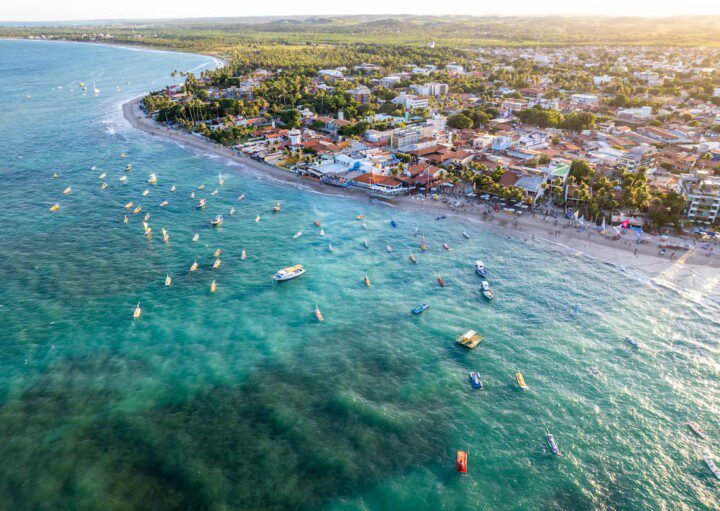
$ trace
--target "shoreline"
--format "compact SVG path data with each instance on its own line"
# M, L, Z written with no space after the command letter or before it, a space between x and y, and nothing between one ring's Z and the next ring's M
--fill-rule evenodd
M418 195L397 197L386 200L372 198L363 190L343 189L300 177L296 174L269 164L255 160L205 138L159 124L144 113L140 107L142 95L125 102L122 106L124 118L131 126L152 136L167 142L171 141L196 150L227 158L244 166L260 178L271 177L287 183L300 184L312 190L326 194L358 199L363 198L375 203L383 203L429 214L445 215L452 220L486 225L529 242L542 242L552 249L572 256L583 256L606 264L617 265L641 272L651 277L667 277L674 281L699 278L695 271L706 269L717 273L720 263L714 251L710 257L706 256L707 252L694 247L687 251L676 251L676 258L670 259L671 250L664 256L659 254L658 240L653 239L650 243L636 244L632 235L615 240L601 236L596 230L580 231L574 228L565 228L566 219L559 219L556 226L551 218L528 213L519 217L511 217L498 211L488 219L482 219L483 205L464 202L458 207Z

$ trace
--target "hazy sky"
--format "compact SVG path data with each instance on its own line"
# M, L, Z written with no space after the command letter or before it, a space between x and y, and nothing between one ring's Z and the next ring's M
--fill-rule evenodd
M211 0L206 2L195 0L0 0L0 21L36 21L59 20L174 18L189 17L223 17L232 16L334 14L393 14L400 13L423 14L505 15L528 14L593 14L654 16L704 14L720 14L720 0L604 0L600 1L556 0L513 0L509 1L453 0L443 2L428 0L357 0L351 1L289 0L260 1L256 0Z

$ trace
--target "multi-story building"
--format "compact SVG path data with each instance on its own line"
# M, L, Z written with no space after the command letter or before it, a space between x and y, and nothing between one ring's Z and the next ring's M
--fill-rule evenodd
M689 175L683 175L678 185L678 192L687 197L688 201L687 218L693 222L706 225L710 225L714 223L718 220L718 213L720 209L720 177L712 176L706 171L697 171L693 174Z

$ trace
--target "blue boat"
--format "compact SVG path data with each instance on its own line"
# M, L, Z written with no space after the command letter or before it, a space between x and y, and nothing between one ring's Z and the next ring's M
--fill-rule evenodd
M412 313L417 315L420 314L426 310L430 307L428 304L424 303L412 309Z
M482 381L480 379L479 373L473 371L469 373L470 377L471 386L475 389L482 389L483 387Z
M397 228L397 225L395 221L393 220L390 221L391 226L395 228L396 226Z
M555 442L554 436L551 434L547 434L546 437L549 446L554 455L558 455L560 454L559 450Z
M475 262L475 270L479 275L483 277L487 277L488 276L488 272L486 268L485 267L483 262L479 260Z

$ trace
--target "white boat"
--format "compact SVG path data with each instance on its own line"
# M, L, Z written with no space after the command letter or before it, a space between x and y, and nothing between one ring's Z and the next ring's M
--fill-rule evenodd
M168 202L166 199L165 201L161 202L159 206L162 207L167 207L169 203Z
M231 217L232 216L234 215L236 210L234 209L236 208L232 207L231 208L229 213Z
M710 457L708 453L704 453L703 458L706 464L717 479L720 479L720 471L713 461Z
M464 231L463 230L462 235L465 239L470 239L470 237L468 233Z
M141 310L140 303L139 301L133 313L133 319L136 319L140 317L141 313Z
M478 260L479 261L475 261L475 271L480 275L483 277L487 277L488 273L487 269L484 267L484 263L482 261Z
M259 222L261 218L260 215L257 215L255 219L255 223L258 223Z
M157 183L157 178L156 174L152 173L151 173L148 178L147 182L150 184L154 184Z
M241 201L245 198L245 194L242 194L237 197L237 201Z
M325 233L324 229L320 229L319 234L320 236L324 236L325 234Z
M142 192L142 196L146 196L149 195L149 190L147 189Z
M221 175L222 174L219 174L218 179L218 183L221 187L224 183L224 180Z
M104 179L105 179L107 175L104 171L99 177L99 179L103 180Z
M202 198L203 199L200 199L196 207L196 208L200 209L205 207L206 205L206 199Z
M62 193L65 194L70 194L71 192L71 187L69 186L65 189L64 189Z
M170 189L170 190L172 193L176 192L176 187L174 184Z
M329 252L334 252L334 248L333 248L332 244L328 244L328 248Z
M127 182L127 177L124 175L120 177L119 180L121 183L126 184Z
M217 227L221 226L224 220L222 215L218 215L211 221L211 225Z
M246 258L246 252L244 248L241 253L241 260L245 260Z
M127 172L131 172L132 170L132 164L130 163L129 162L126 166L125 171Z
M486 281L482 281L481 286L481 292L486 299L491 300L495 297L492 291L489 286L489 283Z
M294 265L296 266L288 267L278 271L273 277L274 280L279 281L284 281L292 279L297 277L305 273L305 269L300 265Z
M193 236L192 240L193 242L197 242L199 238L199 234L197 233Z
M298 231L293 237L295 239L296 239L302 236L303 234L302 230Z
M706 439L707 435L700 425L693 421L688 421L687 424L692 431L702 439Z
M165 286L170 286L172 281L168 273L166 276L165 282Z
M196 198L195 197L195 192L193 192L195 191L191 192L190 197L192 199Z
M367 230L368 229L367 224L363 221L362 225L363 229Z
M388 253L393 251L392 246L388 244L386 247L386 250Z
M442 245L445 250L450 251L451 249L451 248L447 243L443 243L443 245Z
M219 190L218 189L214 189L212 193L211 191L211 196L217 195L219 192Z

